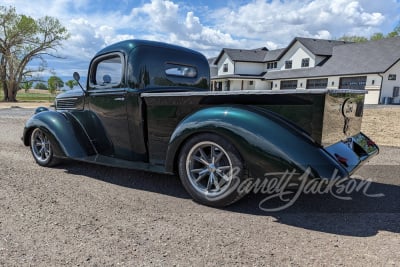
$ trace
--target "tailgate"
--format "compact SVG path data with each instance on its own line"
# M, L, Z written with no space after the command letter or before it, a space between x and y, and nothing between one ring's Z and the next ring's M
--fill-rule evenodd
M345 93L341 90L330 91L326 96L325 102L321 143L329 154L333 157L351 174L369 158L379 152L379 148L374 142L361 132L361 125L363 113L365 90L345 90Z
M333 144L341 140L345 140L361 132L361 125L363 113L365 90L331 90L326 94L325 101L321 142L321 144L325 147Z

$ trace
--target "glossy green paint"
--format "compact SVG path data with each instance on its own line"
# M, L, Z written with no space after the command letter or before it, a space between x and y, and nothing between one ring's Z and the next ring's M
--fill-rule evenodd
M287 170L296 170L301 173L305 171L307 167L311 167L316 177L331 177L336 168L341 175L348 175L347 171L336 162L330 155L311 139L276 114L265 110L262 112L251 107L243 106L223 106L204 109L183 120L172 134L167 154L167 171L174 167L173 166L177 153L185 140L196 134L204 132L211 132L222 136L231 142L237 148L252 176L252 177L263 178L265 173L278 172L283 172Z
M53 144L57 145L55 153L56 157L79 158L87 156L89 151L85 149L88 145L88 139L83 135L79 135L82 131L79 125L77 125L72 122L65 116L62 113L53 111L44 111L34 115L26 122L24 130L23 139L25 145L29 145L30 139L30 132L35 128L40 128L50 134L49 136L53 142ZM83 140L79 138L83 136Z

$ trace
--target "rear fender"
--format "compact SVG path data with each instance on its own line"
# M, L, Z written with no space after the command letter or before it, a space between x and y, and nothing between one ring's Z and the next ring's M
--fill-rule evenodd
M69 116L60 112L50 111L43 111L34 115L26 122L23 135L23 141L26 146L29 146L30 142L30 135L34 128L39 128L50 134L50 138L51 138L56 147L54 152L56 157L79 158L93 154L93 148L88 138L79 123L71 116Z
M167 153L166 166L167 171L173 172L175 163L178 158L181 147L187 139L196 134L207 132L215 133L229 140L238 150L252 176L256 178L262 178L266 173L291 171L304 172L309 166L312 171L311 176L331 178L334 173L340 177L348 176L348 172L329 154L300 129L275 113L265 110L261 111L249 106L238 106L232 107L220 106L200 110L184 119L177 127L171 137Z

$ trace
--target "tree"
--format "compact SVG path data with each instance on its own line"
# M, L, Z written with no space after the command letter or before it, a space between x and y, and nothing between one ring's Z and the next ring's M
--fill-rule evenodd
M31 90L33 83L32 81L24 81L22 82L21 82L19 87L20 89L24 89L26 93L30 88Z
M371 37L370 35L370 40L372 41L384 39L385 37L383 33L377 32L379 33L374 33Z
M32 75L32 73L43 71L46 64L44 57L45 55L54 57L58 57L55 53L63 40L70 38L66 28L61 25L58 19L47 16L37 19L32 18L28 16L17 14L15 8L0 6L0 79L4 94L4 101L14 102L19 88L19 84L27 77ZM38 68L34 69L27 68L28 63L34 59L40 60L41 64Z
M400 35L400 21L397 26L394 28L392 32L388 33L387 38L395 37Z
M35 89L48 90L47 86L43 82L40 82L36 83L35 87L34 87Z
M52 95L53 94L57 91L55 90L57 90L64 86L64 83L60 77L55 76L51 76L48 80L48 89Z
M369 40L365 37L361 36L347 36L345 35L341 37L340 36L339 40L349 42L355 42L359 43L360 42L365 42Z
M77 81L73 80L69 80L64 84L67 86L71 89L73 89L73 87L78 85Z

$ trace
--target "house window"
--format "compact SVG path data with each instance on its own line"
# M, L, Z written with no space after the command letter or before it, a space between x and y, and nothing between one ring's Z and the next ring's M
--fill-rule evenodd
M254 81L249 81L249 85L252 86L254 83Z
M323 89L327 88L328 80L327 78L323 79L308 79L307 82L306 88L309 89Z
M396 74L389 74L388 76L388 80L396 80Z
M398 97L399 95L400 87L394 87L393 90L393 95L391 96L395 97Z
M309 67L309 60L311 59L307 58L303 58L301 63L301 67Z
M289 60L285 61L285 69L291 69L292 67L292 60Z
M228 72L228 65L226 62L223 66L223 72Z
M277 62L268 62L267 65L267 69L273 69L277 68Z
M363 90L365 89L367 77L365 76L359 76L355 77L348 77L340 78L339 85L339 89L359 89Z
M286 81L281 81L280 84L280 89L296 89L297 87L297 80L284 80Z

